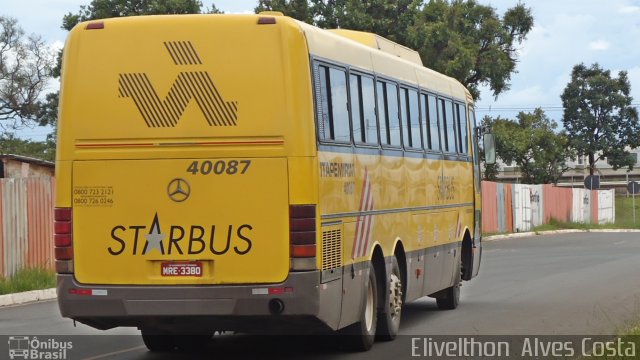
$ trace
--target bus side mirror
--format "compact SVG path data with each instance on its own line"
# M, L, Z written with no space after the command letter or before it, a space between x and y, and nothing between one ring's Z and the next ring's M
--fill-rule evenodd
M485 159L484 160L486 164L495 164L496 160L495 142L495 138L494 134L488 133L483 134L484 151L484 155Z

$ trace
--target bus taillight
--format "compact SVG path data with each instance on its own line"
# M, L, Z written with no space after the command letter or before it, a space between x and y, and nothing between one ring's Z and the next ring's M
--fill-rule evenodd
M316 205L290 205L289 211L290 217L290 253L291 271L307 271L316 269Z
M54 231L55 257L56 273L63 274L73 273L73 259L72 236L72 208L54 208Z

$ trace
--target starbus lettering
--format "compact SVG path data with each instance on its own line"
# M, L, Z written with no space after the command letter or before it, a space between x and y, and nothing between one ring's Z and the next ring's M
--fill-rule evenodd
M199 255L207 252L216 255L224 255L228 253L234 253L238 255L246 255L251 251L253 244L251 238L253 227L249 224L233 224L191 225L187 226L173 225L161 227L157 212L150 226L144 225L117 225L112 228L110 234L112 242L106 249L113 256L118 256L122 254L139 255L145 255L151 253L155 250L162 255Z

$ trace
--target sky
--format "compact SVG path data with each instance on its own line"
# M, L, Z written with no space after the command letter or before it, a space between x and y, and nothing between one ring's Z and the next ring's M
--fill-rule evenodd
M618 71L624 70L628 72L635 105L640 104L640 0L520 0L531 9L534 17L534 27L524 42L518 45L518 56L517 73L512 75L510 89L495 99L487 88L482 89L481 97L476 106L479 117L487 115L514 119L518 111L531 111L536 107L542 107L550 118L561 124L562 110L560 95L569 81L573 66L580 63L590 65L597 62L604 68L612 71L612 75L617 76ZM89 4L91 0L1 0L0 15L15 17L25 32L39 34L54 48L61 48L67 32L61 28L62 17L69 12L77 13L81 5ZM258 0L218 0L213 2L219 9L228 13L252 13ZM477 0L480 4L491 5L501 15L509 8L517 4L518 0ZM43 128L34 128L21 131L21 137L43 140L50 130ZM205 7L211 6L212 0L203 0ZM55 90L58 82L53 82L50 87Z

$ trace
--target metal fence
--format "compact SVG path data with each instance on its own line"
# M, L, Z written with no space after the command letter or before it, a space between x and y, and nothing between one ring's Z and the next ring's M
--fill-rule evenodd
M561 188L549 185L508 184L482 181L483 203L482 232L488 233L530 231L533 227L548 223L552 218L559 221L568 222L603 224L615 222L615 201L614 190L603 190L593 191L575 188Z
M24 268L43 267L49 269L54 269L53 232L54 178L44 177L46 178L12 178L0 179L0 230L0 277L11 277L19 270Z

